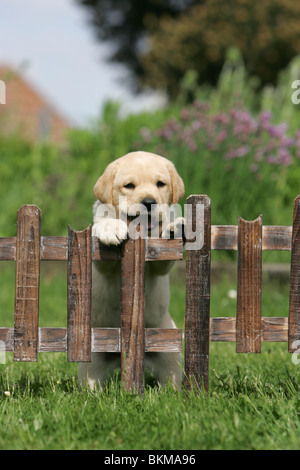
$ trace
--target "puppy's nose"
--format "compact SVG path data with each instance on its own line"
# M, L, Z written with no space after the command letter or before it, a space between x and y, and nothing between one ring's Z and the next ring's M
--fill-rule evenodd
M148 212L152 211L151 210L151 206L157 204L156 200L153 198L144 198L141 203L145 206Z

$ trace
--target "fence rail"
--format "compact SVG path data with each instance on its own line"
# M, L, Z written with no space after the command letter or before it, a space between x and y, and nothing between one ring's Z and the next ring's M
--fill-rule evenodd
M292 226L262 226L262 250L270 251L274 250L279 251L290 251L292 243ZM68 261L68 237L64 236L41 236L40 241L40 259L43 261ZM211 250L238 250L238 226L228 225L211 225ZM162 259L172 259L176 260L181 259L177 254L181 249L181 240L172 240L172 243L168 243L164 240L150 239L147 241L146 254L146 261ZM99 244L96 238L92 236L92 254L93 260L117 260L121 259L121 251L120 247L108 247ZM16 261L16 237L0 237L0 260Z
M183 258L183 244L181 239L172 240L139 238L135 240L129 239L119 247L105 247L91 234L91 225L83 231L75 231L70 226L66 237L41 237L41 211L36 205L23 205L17 213L17 237L0 238L0 260L15 260L16 266L14 328L0 328L0 348L13 352L15 361L36 361L38 352L67 352L67 361L90 362L91 352L120 352L123 383L126 389L143 393L144 352L182 352L182 331L178 329L144 328L144 263L159 260L177 260ZM293 226L262 226L262 215L254 221L246 221L240 218L238 226L211 225L211 202L207 196L197 195L186 199L193 209L188 213L187 222L192 228L192 234L196 229L202 231L200 248L186 251L185 347L184 352L185 386L189 388L193 383L208 390L209 382L209 341L227 341L236 342L236 351L243 353L260 353L261 341L276 342L288 342L288 352L294 352L300 338L300 195L294 200ZM93 260L120 260L122 267L121 300L121 328L91 328L91 296L92 274L91 266ZM291 250L290 300L288 317L261 317L262 266L262 250ZM39 328L39 297L40 261L67 261L68 304L66 328ZM210 318L210 257L213 250L238 250L237 317ZM197 220L197 204L204 205L204 223L199 224Z

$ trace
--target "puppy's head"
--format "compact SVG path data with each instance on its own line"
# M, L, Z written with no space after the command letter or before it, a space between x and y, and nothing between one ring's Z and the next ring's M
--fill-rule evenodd
M99 178L94 187L95 196L103 203L112 205L115 209L118 217L121 212L129 216L135 216L139 213L144 210L150 211L155 205L157 214L160 207L177 203L184 193L184 185L172 162L163 157L151 153L139 151L127 154L108 165L102 176Z

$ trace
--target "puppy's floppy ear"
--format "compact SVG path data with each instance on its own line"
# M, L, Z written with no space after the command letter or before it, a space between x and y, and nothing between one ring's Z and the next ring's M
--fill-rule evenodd
M185 188L184 190L184 185L183 181L179 175L173 163L169 161L168 162L168 169L171 177L172 189L172 198L171 202L176 205L178 202L184 194Z
M101 177L99 178L94 187L94 192L97 198L103 203L108 204L112 204L112 193L113 183L115 176L118 164L114 161L108 165Z

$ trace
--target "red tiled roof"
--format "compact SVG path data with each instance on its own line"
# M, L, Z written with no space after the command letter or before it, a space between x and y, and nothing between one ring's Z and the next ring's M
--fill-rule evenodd
M65 140L66 131L72 127L70 123L55 110L51 104L22 77L19 73L8 67L0 66L0 80L3 80L6 86L6 104L0 104L0 132L6 134L18 132L25 138L32 141L45 141L57 144L62 144Z

